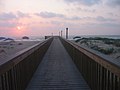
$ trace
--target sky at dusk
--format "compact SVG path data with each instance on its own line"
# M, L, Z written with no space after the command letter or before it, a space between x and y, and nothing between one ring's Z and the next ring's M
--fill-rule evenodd
M52 32L54 35L58 35L59 31L63 30L63 34L65 32L65 28L68 27L70 35L120 35L120 0L0 0L0 36L25 36L23 35L38 36L51 35Z

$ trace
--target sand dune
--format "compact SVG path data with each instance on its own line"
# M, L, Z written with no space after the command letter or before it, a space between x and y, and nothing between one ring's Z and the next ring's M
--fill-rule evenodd
M75 41L77 43L83 46L88 48L93 49L102 53L114 59L115 60L120 60L120 46L116 46L115 43L117 42L114 42L114 39L110 39L112 40L105 38L107 39L101 38L98 39L94 38L90 39L92 38L87 38L85 39L79 39ZM117 41L118 45L120 41L118 39ZM107 42L108 43L105 43L105 39Z

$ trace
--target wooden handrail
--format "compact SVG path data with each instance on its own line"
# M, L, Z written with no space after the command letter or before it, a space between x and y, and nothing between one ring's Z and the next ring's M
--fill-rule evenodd
M32 46L22 50L18 52L13 55L8 57L7 60L6 60L1 63L0 61L0 74L4 73L5 72L20 62L25 58L28 56L40 47L48 41L50 39L46 39L48 40L43 41Z
M74 46L72 47L74 47L79 50L81 50L79 51L85 54L85 55L89 57L93 60L101 65L109 70L113 73L120 77L120 61L116 61L111 58L96 51L90 49L77 44L77 43L65 40L70 44Z
M91 88L93 90L120 90L120 61L116 61L111 58L109 58L109 57L98 52L84 47L75 43L62 38L61 39L61 40L66 49L72 58L79 70L82 74L85 79Z
M32 76L35 71L37 67L41 61L44 55L51 43L53 39L52 37L48 39L43 41L44 42L38 43L30 47L20 51L12 56L8 57L6 60L1 62L0 65L0 90L24 90Z

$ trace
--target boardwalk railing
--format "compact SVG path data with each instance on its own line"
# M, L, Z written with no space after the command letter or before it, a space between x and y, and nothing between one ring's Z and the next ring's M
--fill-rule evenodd
M46 40L41 43L35 45L30 47L30 48L25 49L17 53L13 56L10 57L9 60L5 60L8 62L2 64L1 62L0 65L0 90L24 90L26 87L31 78L37 67L41 61L51 42L52 42L52 38L50 38Z
M82 74L88 84L91 88L93 90L120 90L120 61L115 61L105 57L106 56L100 56L100 53L96 52L91 50L91 51L82 47L79 45L77 45L77 44L70 41L64 40L66 39L61 38L61 40L63 44L72 58L79 70Z

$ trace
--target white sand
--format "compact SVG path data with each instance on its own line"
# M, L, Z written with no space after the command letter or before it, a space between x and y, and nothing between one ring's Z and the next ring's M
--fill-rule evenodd
M36 44L40 42L41 41L13 41L15 42L11 42L6 45L2 45L0 44L0 61L2 58L2 60L8 58L6 57L10 57L8 56L16 53L24 49ZM1 43L3 42L0 42Z
M114 50L115 51L111 54L106 56L109 56L115 60L120 60L120 47L115 47L117 46L105 44L102 40L90 40L90 43L88 40L88 45L87 45L84 43L80 44L80 42L77 42L81 45L89 48L92 46L90 45L95 45L105 49L113 48Z

